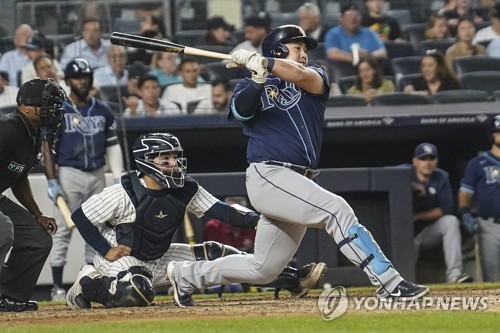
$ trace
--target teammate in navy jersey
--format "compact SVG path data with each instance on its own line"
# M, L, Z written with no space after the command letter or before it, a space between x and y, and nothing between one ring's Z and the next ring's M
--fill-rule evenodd
M65 71L65 81L72 91L63 106L65 111L64 119L56 137L55 148L55 157L50 149L44 149L45 172L48 180L48 196L56 203L57 198L60 194L66 200L71 211L75 209L91 196L102 191L106 185L104 169L107 157L111 171L115 179L120 178L123 168L122 154L116 131L116 121L112 110L108 105L93 97L89 96L93 81L93 72L87 60L77 58L67 64ZM52 270L54 286L51 292L52 301L61 301L65 300L65 291L62 284L63 270L66 261L68 246L71 238L72 230L67 227L57 210L59 232L53 236L53 247L49 259ZM85 259L88 264L93 262L94 252L90 246L86 246Z
M52 236L58 229L55 219L42 213L33 197L28 176L31 169L40 162L42 141L47 133L52 132L60 125L63 114L62 105L67 96L64 91L53 79L45 80L37 78L23 84L19 90L16 98L18 106L17 110L0 118L0 194L9 188L21 205L17 204L4 195L0 195L0 312L19 312L39 309L37 303L29 300L43 267L52 245ZM4 262L9 250L10 254L8 260Z
M169 284L166 272L169 260L211 260L223 256L243 253L232 247L211 241L196 245L170 243L172 238L183 221L185 213L192 212L199 217L206 215L238 227L255 228L260 216L251 210L238 210L218 200L205 190L192 178L186 175L187 161L179 141L175 136L167 133L153 133L140 136L133 146L134 158L139 171L132 171L121 177L121 183L108 187L101 193L93 196L85 202L73 213L72 217L83 237L97 252L93 265L87 265L82 268L67 295L67 305L72 308L90 308L92 300L108 307L149 306L154 297L154 288ZM288 267L268 286L288 289L296 296L303 296L315 285L326 269L325 263L313 263L298 269Z
M378 286L377 295L382 298L416 299L428 293L428 288L404 280L385 256L366 228L359 223L352 209L344 199L322 188L312 180L316 177L323 130L325 106L329 93L329 81L327 73L320 67L308 64L307 52L317 46L317 42L306 35L302 28L294 25L285 25L272 30L266 37L262 47L263 55L240 49L231 55L236 64L244 66L252 72L252 76L238 84L231 99L228 117L242 121L244 134L248 137L247 158L250 165L246 172L246 186L251 204L262 214L255 240L255 253L246 256L236 255L222 258L209 262L170 262L167 272L174 287L175 302L180 306L190 306L194 304L190 295L195 288L234 282L246 282L263 284L273 280L291 259L297 250L307 227L323 228L333 237L343 253L354 263L362 268L369 276L373 285Z
M430 143L421 143L415 148L412 169L412 178L414 225L415 238L414 243L418 254L421 249L430 248L442 244L446 267L446 279L448 283L455 283L472 282L472 277L463 272L460 226L458 218L454 214L454 201L449 177L447 172L437 167L438 163L438 154L437 147Z
M483 277L485 281L500 281L500 115L497 115L493 120L490 131L491 132L492 144L490 150L483 153L469 161L466 168L464 176L461 183L458 195L459 209L465 227L471 233L478 233L479 243L483 273ZM475 216L471 214L473 201L476 205Z

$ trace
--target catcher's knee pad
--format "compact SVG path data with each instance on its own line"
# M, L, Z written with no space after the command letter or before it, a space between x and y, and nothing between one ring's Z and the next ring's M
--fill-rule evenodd
M393 267L392 263L384 255L379 246L365 227L359 224L355 224L348 229L348 237L339 243L339 248L350 242L357 246L367 257L361 261L360 268L364 269L368 264L375 274L379 275L387 271L391 267Z
M201 244L197 244L192 246L193 251L196 261L203 260L212 260L229 255L234 254L241 254L244 253L231 246L222 244L218 242L212 241L207 241Z
M132 266L128 270L120 272L117 276L116 279L112 281L109 290L112 297L109 298L105 305L109 307L132 307L137 306L142 307L149 306L154 299L155 293L151 280L151 276L144 268L137 266Z

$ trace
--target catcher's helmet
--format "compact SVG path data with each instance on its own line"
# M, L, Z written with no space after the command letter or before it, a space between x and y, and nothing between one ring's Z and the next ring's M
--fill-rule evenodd
M309 51L317 47L317 41L306 34L302 28L296 25L283 25L272 30L265 38L262 45L262 52L264 57L285 58L289 52L285 44L289 42L297 41L301 41L305 43Z
M87 76L91 76L93 75L93 71L88 61L82 58L76 58L68 63L66 66L65 71L65 79L79 77L89 75Z
M184 182L187 166L187 159L183 157L183 150L178 139L170 133L152 133L141 135L135 142L133 148L134 159L139 170L153 179L165 188L179 188L184 186ZM155 162L155 158L166 154L174 151L176 155L174 167L167 169L160 160Z

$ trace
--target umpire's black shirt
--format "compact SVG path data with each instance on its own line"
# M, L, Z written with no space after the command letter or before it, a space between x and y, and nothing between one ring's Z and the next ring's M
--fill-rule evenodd
M41 145L41 139L40 132L35 130L25 115L18 110L14 112L6 115L0 118L0 194L17 182L17 180L26 177L32 167L40 161L41 157L40 149Z

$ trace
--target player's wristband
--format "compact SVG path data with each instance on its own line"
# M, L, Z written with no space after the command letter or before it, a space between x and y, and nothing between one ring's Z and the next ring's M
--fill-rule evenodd
M273 68L275 64L275 60L274 58L266 57L267 61L267 70L270 74L271 73Z

